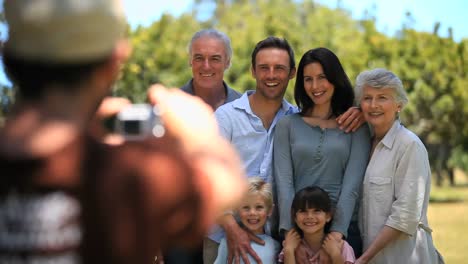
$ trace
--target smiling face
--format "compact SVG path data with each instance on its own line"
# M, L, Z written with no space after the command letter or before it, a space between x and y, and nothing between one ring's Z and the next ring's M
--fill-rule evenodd
M309 64L304 67L304 78L303 80L304 84L304 88L307 94L316 105L330 106L332 97L334 92L334 85L330 83L324 73L322 65L318 62L314 62Z
M250 194L243 202L240 206L238 210L239 215L241 221L246 228L255 234L264 234L264 226L268 217L271 213L272 210L267 205L264 197L259 194Z
M290 79L292 79L295 75L295 69L290 69L290 60L288 52L285 50L277 48L266 48L259 51L256 56L256 63L254 68L252 68L252 75L256 80L257 90L256 90L259 95L268 100L282 100Z
M297 225L303 232L304 236L317 235L323 235L325 226L331 219L331 215L320 209L312 208L308 208L304 210L298 210L295 215L295 221Z
M222 83L223 81L224 72L229 66L229 59L227 58L226 49L223 42L221 40L211 37L201 37L193 42L191 49L191 54L190 63L192 70L194 89L219 89L223 87Z
M396 95L394 90L389 88L375 88L368 86L363 87L363 91L360 103L364 116L367 122L372 125L377 137L383 137L386 133L391 127L397 116L397 113L402 109L401 103L396 102Z

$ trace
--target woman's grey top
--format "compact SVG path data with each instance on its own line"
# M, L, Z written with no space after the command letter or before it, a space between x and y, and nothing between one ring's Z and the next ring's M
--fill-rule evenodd
M338 231L347 237L347 230L352 216L359 199L363 178L369 158L370 146L370 136L368 126L364 125L353 133L346 133L338 128L324 129L317 126L312 126L305 122L299 114L294 114L283 118L277 125L274 139L273 172L276 187L279 213L279 230L283 229L288 230L293 226L290 212L293 198L296 192L307 186L316 185L328 192L336 208L330 231Z

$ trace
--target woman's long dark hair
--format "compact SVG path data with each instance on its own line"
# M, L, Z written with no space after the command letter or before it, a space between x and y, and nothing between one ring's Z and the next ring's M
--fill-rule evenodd
M351 83L338 58L333 52L326 48L320 47L321 48L312 49L306 52L302 57L298 66L294 94L295 101L297 105L301 110L301 115L303 115L315 105L311 98L306 93L304 85L304 69L308 64L316 62L320 64L328 81L335 86L334 93L331 100L331 107L333 115L336 117L348 110L354 103L354 92Z

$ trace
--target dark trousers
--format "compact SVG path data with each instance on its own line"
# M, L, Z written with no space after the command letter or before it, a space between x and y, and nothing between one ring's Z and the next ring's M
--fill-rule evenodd
M201 246L194 249L190 249L192 250L187 249L175 248L170 250L164 257L165 264L203 264L203 247Z
M361 235L360 237L360 232L357 221L351 221L348 230L348 235L346 239L346 240L350 245L353 248L356 258L360 257L362 254L363 247L362 242Z

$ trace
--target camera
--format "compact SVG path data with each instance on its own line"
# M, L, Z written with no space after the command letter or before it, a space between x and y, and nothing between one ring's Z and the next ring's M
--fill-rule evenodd
M150 136L161 137L165 134L165 129L162 122L160 109L156 106L152 106L148 104L132 104L118 113L114 122L114 131L123 136L127 140L141 140Z

